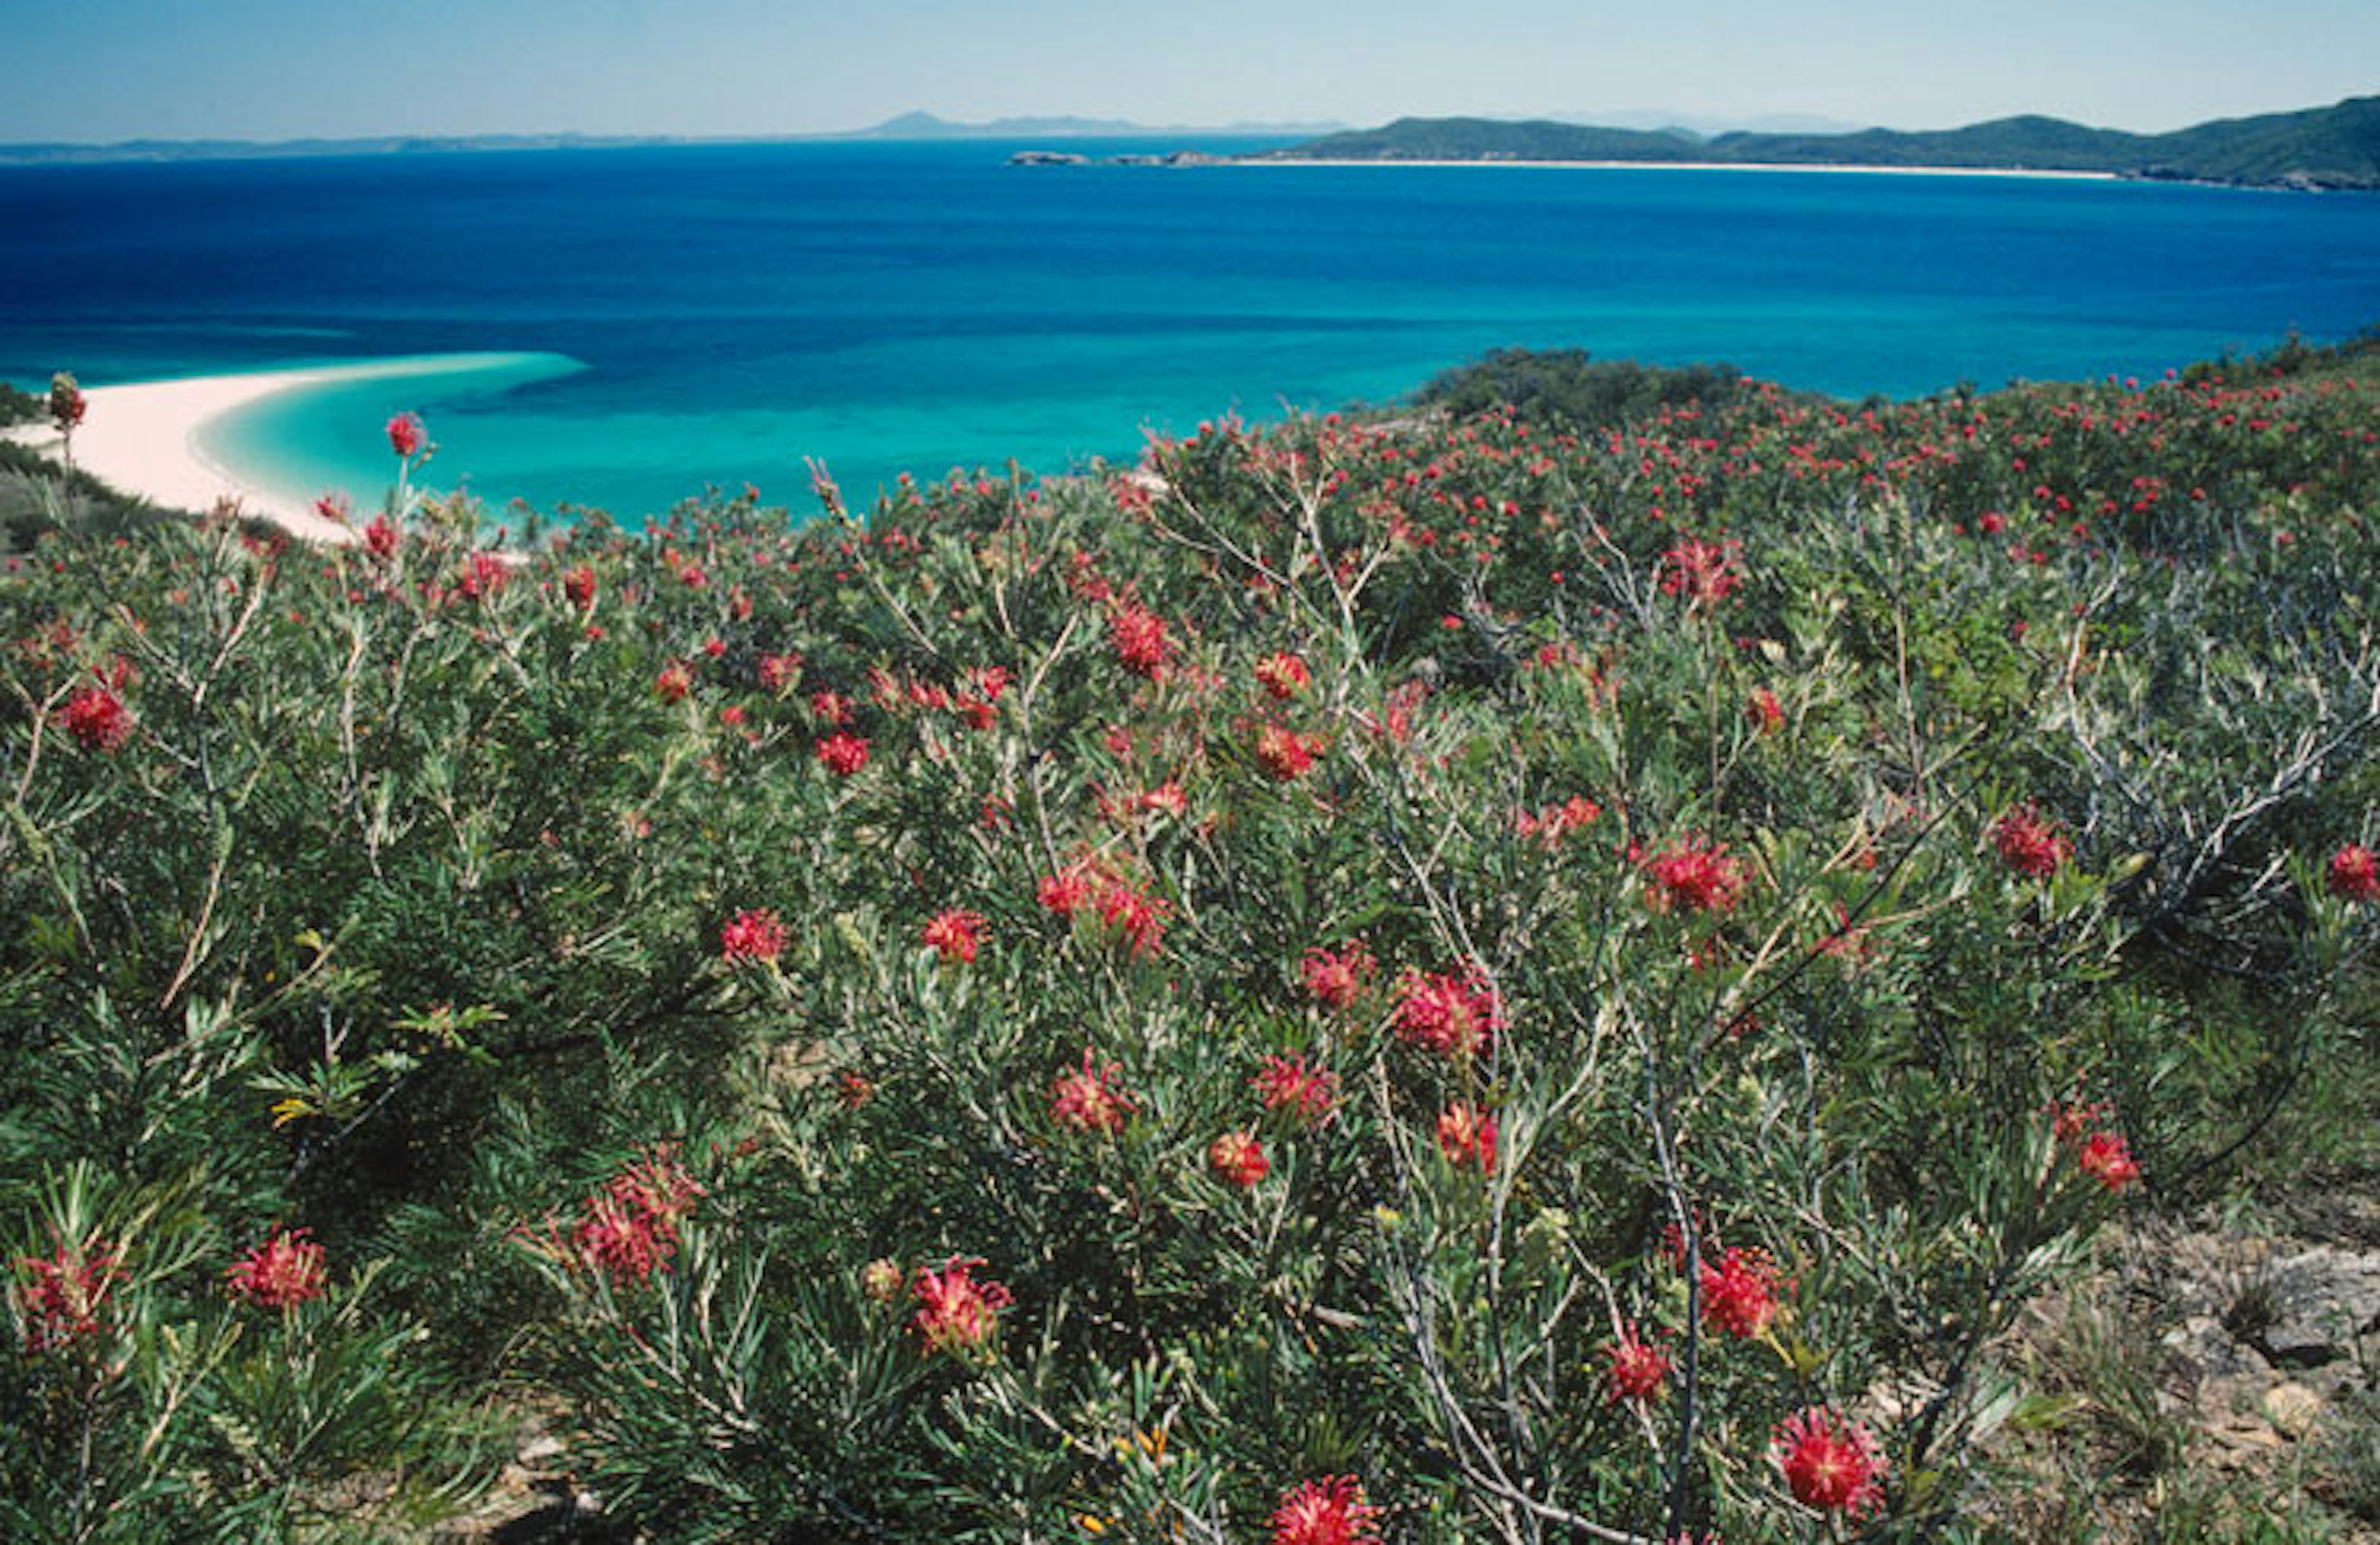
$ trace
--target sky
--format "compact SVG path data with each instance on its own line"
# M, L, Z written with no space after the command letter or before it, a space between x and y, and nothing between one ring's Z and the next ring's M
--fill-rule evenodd
M2380 92L2380 5L2369 0L2001 0L1950 6L1918 0L1370 0L1361 5L1226 0L1193 5L1120 0L0 0L1 142L494 133L774 135L856 129L914 108L968 122L1014 116L1118 117L1155 125L1331 119L1365 127L1402 116L1592 116L1652 110L1713 120L1798 114L1905 128L1942 128L2028 111L2143 133Z

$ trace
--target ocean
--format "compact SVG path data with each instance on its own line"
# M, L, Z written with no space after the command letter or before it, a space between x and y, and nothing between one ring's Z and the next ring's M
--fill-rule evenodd
M1498 347L1569 347L1671 364L1718 359L1789 384L1861 397L2051 377L2155 374L2194 359L2273 346L2290 331L2332 342L2380 319L2380 199L2058 179L1581 168L1009 166L1007 143L944 142L706 146L0 169L0 378L34 389L66 368L87 384L450 352L513 356L464 372L342 385L268 401L210 428L209 452L252 481L302 498L334 487L375 503L390 469L381 423L400 408L420 411L442 448L428 481L507 505L601 506L630 523L712 485L804 505L807 456L822 460L849 493L1015 459L1041 474L1137 455L1146 432L1187 433L1203 420L1392 402L1441 369ZM1179 140L1071 146L1099 155L1175 148Z

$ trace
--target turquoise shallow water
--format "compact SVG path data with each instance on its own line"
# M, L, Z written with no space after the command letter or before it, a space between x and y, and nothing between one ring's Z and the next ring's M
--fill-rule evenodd
M636 517L713 484L799 500L805 456L825 458L848 491L1018 456L1038 470L1136 453L1144 428L1182 433L1205 418L1392 399L1443 366L1500 345L1572 346L1670 362L1723 358L1758 374L1853 395L2074 374L2140 374L2301 331L2327 341L2380 319L2380 199L2032 179L1525 168L1008 168L1002 144L704 146L692 148L0 170L0 377L33 386L64 366L89 383L467 350L547 356L450 376L348 384L260 405L210 434L223 460L290 493L342 486L368 504L389 470L379 425L399 408L422 411L442 446L431 481L548 507L566 500Z

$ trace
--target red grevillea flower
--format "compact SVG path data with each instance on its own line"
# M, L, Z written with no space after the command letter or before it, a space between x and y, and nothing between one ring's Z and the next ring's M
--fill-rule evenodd
M1747 884L1742 862L1728 855L1722 845L1703 845L1693 839L1671 844L1645 860L1645 870L1653 883L1646 894L1647 905L1656 912L1729 912L1741 900Z
M669 1263L679 1243L678 1224L692 1212L698 1199L708 1193L677 1161L674 1145L661 1144L650 1150L643 1159L632 1162L587 1199L573 1241L579 1261L621 1282L642 1283Z
M1624 1326L1619 1338L1608 1347L1609 1392L1607 1398L1609 1403L1630 1402L1645 1403L1660 1398L1672 1365L1664 1345L1643 1339L1633 1320Z
M132 733L133 718L122 700L109 686L100 685L82 688L67 699L61 721L79 744L86 749L111 753L120 748Z
M2072 854L2071 842L2030 803L2009 809L1993 826L1990 837L2002 860L2011 870L2035 880L2049 880Z
M1287 700L1301 692L1311 683L1311 673L1305 663L1294 653L1281 652L1268 656L1257 663L1253 673L1263 689L1275 700Z
M1057 916L1070 918L1089 901L1098 884L1098 878L1089 864L1075 863L1054 874L1043 877L1037 885L1037 902L1042 908Z
M253 1247L225 1272L230 1291L259 1308L282 1310L323 1295L326 1277L325 1251L309 1237L310 1231L275 1229L263 1242Z
M2380 860L2373 851L2356 844L2349 844L2339 848L2330 858L2327 868L2327 886L2334 895L2354 902L2380 902Z
M693 680L691 669L685 662L672 662L659 672L655 679L653 689L655 696L666 704L682 700L690 691Z
M1116 879L1099 885L1092 902L1103 924L1123 943L1128 954L1136 959L1154 955L1161 946L1164 927L1171 909L1168 904Z
M1320 736L1304 736L1278 724L1265 724L1257 733L1253 755L1265 774L1278 782L1291 782L1310 771L1318 753L1327 748L1327 741Z
M925 1352L964 1356L994 1350L999 1311L1014 1302L1008 1288L993 1281L976 1282L972 1270L985 1264L983 1259L952 1256L939 1272L919 1267L910 1287L918 1308L911 1322L921 1337Z
M1268 1112L1287 1112L1295 1122L1310 1129L1329 1122L1335 1110L1340 1081L1333 1072L1310 1066L1303 1056L1293 1060L1268 1054L1263 1066L1251 1081Z
M797 653L764 653L759 656L756 666L757 682L762 690L773 694L781 692L796 680L802 663L802 657Z
M410 458L421 450L427 441L426 425L417 413L407 411L392 417L384 426L392 451L402 458Z
M1498 1128L1496 1119L1468 1101L1459 1101L1450 1105L1437 1119L1435 1134L1439 1149L1447 1161L1458 1167L1473 1162L1484 1174L1493 1172L1497 1156Z
M771 909L741 909L721 928L721 959L730 967L756 961L766 962L777 960L786 941L786 932L777 914Z
M455 587L465 597L475 600L490 598L500 592L508 585L511 576L510 566L497 554L482 550L470 553Z
M1735 541L1711 542L1686 537L1664 554L1660 587L1665 594L1684 597L1692 607L1713 605L1724 600L1741 585L1740 578L1734 571Z
M816 754L819 761L836 776L852 776L864 769L869 760L869 741L846 732L829 736L817 744Z
M1361 1484L1355 1477L1343 1475L1307 1480L1284 1495L1270 1518L1272 1532L1269 1545L1377 1545L1378 1510L1366 1503Z
M1344 1009L1355 1002L1376 971L1376 962L1361 940L1348 942L1337 955L1318 946L1307 948L1300 963L1300 977L1306 992L1323 1006L1334 1010Z
M364 529L363 535L366 549L376 559L385 560L396 554L402 545L403 539L402 529L384 514L377 515Z
M848 697L834 691L822 689L810 694L809 706L811 715L826 726L837 728L847 726L853 723L855 712L854 704Z
M1251 1188L1264 1179L1269 1170L1269 1162L1256 1135L1244 1129L1222 1134L1211 1143L1207 1153L1210 1171L1220 1183L1241 1189Z
M1747 1341L1763 1333L1773 1321L1779 1308L1777 1295L1781 1277L1772 1259L1763 1249L1729 1247L1715 1264L1707 1259L1701 1260L1699 1278L1702 1318L1706 1325L1722 1333Z
M920 932L921 945L935 950L943 965L971 964L978 955L984 920L980 915L966 910L948 909L938 913L925 924Z
M1781 704L1773 690L1764 687L1753 690L1747 700L1746 716L1757 732L1764 734L1771 733L1783 726L1784 715Z
M2098 1180L2111 1192L2118 1192L2139 1181L2141 1173L2124 1137L2115 1131L2103 1129L2093 1133L2083 1140L2077 1157L2077 1163L2082 1172Z
M1592 800L1582 796L1572 796L1559 805L1551 806L1534 813L1524 810L1516 817L1515 833L1523 838L1533 839L1548 851L1556 849L1563 837L1584 829L1600 817L1601 808Z
M122 1276L120 1250L93 1234L78 1246L60 1242L50 1258L20 1257L13 1265L19 1276L16 1293L26 1320L29 1350L38 1353L64 1347L100 1330L108 1292Z
M1426 974L1411 970L1400 980L1394 1023L1398 1035L1411 1044L1458 1061L1485 1053L1503 1026L1500 1000L1478 966L1472 962L1459 973Z
M1128 1114L1137 1107L1135 1101L1112 1082L1121 1072L1121 1064L1097 1064L1092 1048L1086 1047L1080 1069L1064 1071L1052 1081L1050 1116L1057 1125L1076 1133L1113 1136L1123 1131Z
M598 589L597 578L591 566L580 565L566 572L563 579L563 590L571 603L583 611L592 607L596 599Z
M1772 1454L1796 1501L1819 1512L1840 1512L1854 1518L1881 1507L1884 1499L1882 1482L1889 1467L1870 1430L1830 1407L1812 1406L1796 1413L1776 1428Z
M1152 680L1160 679L1172 657L1172 647L1163 620L1151 612L1135 603L1121 607L1109 619L1110 642L1120 663L1132 672Z

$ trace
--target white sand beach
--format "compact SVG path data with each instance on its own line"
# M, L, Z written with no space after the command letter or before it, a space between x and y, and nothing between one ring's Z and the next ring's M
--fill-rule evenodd
M1771 163L1680 162L1599 160L1529 160L1489 158L1428 160L1383 158L1313 159L1251 156L1226 163L1237 166L1391 167L1415 168L1481 167L1657 171L1736 171L2111 181L2119 179L2118 173L2022 168Z
M202 434L209 425L235 411L283 394L337 383L434 375L516 362L519 355L440 355L321 367L86 387L86 419L74 433L74 464L117 489L163 505L205 513L224 499L235 500L243 514L270 520L303 538L337 542L356 541L356 532L316 513L307 498L265 487L224 466L208 452ZM55 456L59 435L47 422L0 432ZM377 424L360 427L363 433L378 433Z

